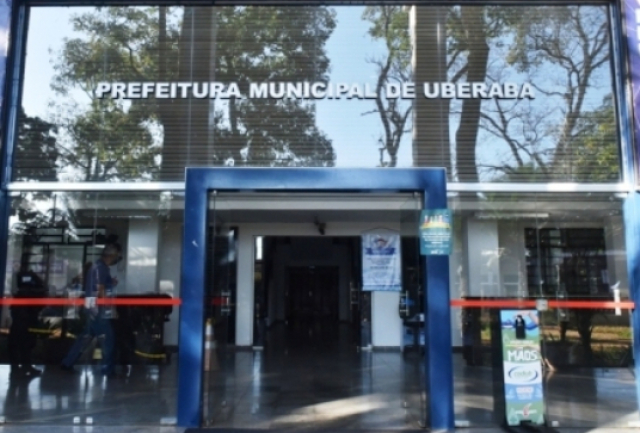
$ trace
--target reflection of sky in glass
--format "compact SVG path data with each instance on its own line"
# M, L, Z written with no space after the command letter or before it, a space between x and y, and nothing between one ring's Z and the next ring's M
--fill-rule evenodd
M70 14L79 14L93 10L93 8L75 8L33 8L30 17L30 26L25 73L25 85L23 93L23 105L27 114L48 119L51 113L47 103L57 99L50 85L54 73L53 64L54 54L62 49L64 38L71 38L77 35L68 23ZM377 140L382 132L378 114L362 115L376 108L372 100L327 100L316 101L317 126L332 140L337 157L336 166L377 166L379 159L379 146ZM357 83L375 83L375 66L367 60L378 55L382 45L373 41L367 33L368 23L360 20L364 7L336 7L337 26L327 44L327 53L331 61L330 80L334 82ZM410 133L406 133L402 144L399 157L399 166L411 166ZM70 93L77 102L89 102L82 92L75 91ZM52 21L60 25L51 26Z
M69 16L73 13L81 13L90 11L95 8L81 8L53 7L49 8L33 8L30 13L29 34L27 43L25 69L25 84L21 101L27 115L49 119L48 104L56 100L56 95L50 86L54 72L54 60L56 55L62 48L64 38L73 38L76 34L69 23ZM72 93L74 98L82 100L83 92ZM50 25L55 21L56 25Z
M55 117L56 105L62 99L49 88L54 72L53 65L55 54L61 50L64 38L74 38L75 34L69 23L69 15L90 11L94 8L49 8L31 9L23 98L23 105L27 114L51 120ZM379 163L382 132L381 122L377 113L370 113L375 107L374 100L336 100L326 99L315 102L317 128L330 139L337 156L336 166L376 167ZM330 60L330 81L376 85L376 66L370 61L385 55L383 42L372 40L367 31L371 23L362 20L363 7L335 6L337 25L325 48ZM562 93L566 88L565 84L566 70L547 63L532 69L526 73L518 71L505 60L512 41L507 32L500 40L492 39L487 76L487 82L532 82L541 87ZM563 123L564 109L561 96L545 96L538 92L535 100L497 101L503 108L528 110L532 116L546 116L534 132L527 124L515 125L511 133L523 142L528 133L535 132L540 136L531 146L534 151L551 154L557 140L557 131ZM515 165L514 155L505 141L480 128L477 139L476 154L478 165ZM612 85L609 64L605 64L592 77L582 112L595 110L600 106L604 95L611 93ZM398 156L398 166L412 166L411 132L405 132ZM449 135L454 156L455 136L459 123L460 101L452 100ZM483 100L482 105L483 114L491 114L496 107L496 100ZM77 102L85 104L89 101L82 92L73 89L69 95ZM501 174L480 168L481 180L489 180ZM604 12L604 7L581 8L586 12ZM527 163L531 159L522 151L521 155Z
M625 3L626 28L631 78L631 82L633 89L634 132L635 145L636 151L636 159L640 153L640 45L640 36L638 33L638 27L640 24L640 1L627 0Z
M11 20L11 10L12 0L0 0L0 108L2 105L4 84L6 73L6 60L8 44L8 39Z
M382 132L378 113L363 115L376 107L372 100L353 100L349 101L321 100L316 103L318 127L333 140L333 145L337 155L336 166L376 166L379 162L379 147L378 140ZM365 7L336 7L337 17L337 25L327 44L328 56L331 60L330 80L334 82L355 83L369 83L373 86L376 82L376 67L369 60L380 56L384 47L382 43L373 41L368 34L369 23L360 19ZM412 166L411 147L411 133L405 133L400 148L398 166Z

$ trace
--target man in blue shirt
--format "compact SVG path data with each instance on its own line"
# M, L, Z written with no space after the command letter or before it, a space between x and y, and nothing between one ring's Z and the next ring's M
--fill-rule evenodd
M85 328L61 363L62 369L72 371L73 366L92 340L101 335L105 335L102 347L102 374L111 375L115 372L113 353L114 349L114 336L112 327L110 322L112 307L108 306L96 306L96 298L105 298L113 296L113 290L117 283L117 279L111 277L109 267L115 264L121 259L120 254L121 250L118 244L109 244L103 249L101 257L94 264L85 277L84 285L85 297L85 306L87 310L87 322Z

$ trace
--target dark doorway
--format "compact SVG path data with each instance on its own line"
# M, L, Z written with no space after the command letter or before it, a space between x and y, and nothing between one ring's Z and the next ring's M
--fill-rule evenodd
M320 321L337 321L339 312L339 268L335 266L305 266L303 267L288 267L288 297L289 301L287 317L290 322Z
M304 348L324 346L339 339L339 268L335 266L306 266L302 267L287 267L288 288L287 297L287 325L289 345L293 348ZM342 331L348 331L347 327Z
M355 352L359 346L360 324L359 319L370 314L361 315L359 276L361 272L359 264L360 244L358 237L346 237L310 236L288 237L269 236L256 239L256 254L254 266L255 294L254 348L273 350L316 347L324 349L340 340L342 349Z

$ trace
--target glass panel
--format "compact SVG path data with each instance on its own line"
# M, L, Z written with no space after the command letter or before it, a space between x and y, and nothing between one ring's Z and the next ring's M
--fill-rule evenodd
M424 199L416 192L414 196L402 206L400 228L402 239L402 262L403 290L400 300L400 314L403 321L403 353L405 361L405 391L408 416L417 421L418 425L427 426L427 405L426 382L424 366L425 342L424 314L425 310L423 280L424 282L424 257L420 255L420 240L418 235Z
M454 253L451 259L454 329L456 418L477 425L499 425L505 416L514 423L526 415L516 406L538 400L545 404L540 409L530 405L529 417L536 423L541 411L547 423L570 427L626 426L629 421L637 419L637 396L631 366L631 330L628 310L603 309L602 302L629 298L620 196L613 194L460 194L450 200L455 211L456 233ZM540 382L522 384L509 375L519 364L518 354L503 346L504 335L518 334L517 316L523 316L522 335L540 336ZM549 301L549 309L535 312L538 298ZM510 394L505 408L505 379ZM616 410L610 409L612 400Z
M185 166L446 167L452 182L542 182L546 181L615 182L620 178L619 151L608 6L604 4L471 5L466 3L445 5L309 6L192 6L30 7L24 83L13 180L70 181L183 180Z
M219 217L216 209L217 193L210 193L209 202L207 274L207 285L205 289L205 303L207 307L205 321L205 338L204 383L205 387L203 409L203 425L211 425L220 412L224 412L227 401L234 402L239 397L230 393L236 388L228 381L233 379L222 373L233 367L235 356L234 349L236 342L235 333L237 300L236 293L236 247L237 229L226 226Z
M625 426L631 421L637 423L638 416L636 384L633 369L631 330L629 310L622 310L618 316L613 310L595 309L567 309L543 312L541 324L545 362L547 367L546 394L547 409L549 418L557 421L562 425L585 427L608 425ZM567 389L572 390L572 398L567 399Z
M374 429L424 426L424 401L423 358L418 350L403 352L403 325L400 313L400 289L418 293L419 274L406 281L405 273L420 273L416 245L416 213L422 206L421 198L408 193L271 193L237 192L218 194L210 199L210 225L215 220L221 236L231 227L237 230L235 265L236 273L235 336L221 349L218 328L214 326L217 364L212 364L205 387L207 412L204 422L215 427L258 428L369 428ZM363 287L372 286L371 273L376 271L366 257L381 266L390 258L398 257L398 272L389 284L394 290L363 291ZM214 323L227 321L214 310ZM213 273L214 288L222 277ZM402 280L394 280L402 272Z
M176 417L177 365L177 343L180 287L181 215L182 199L169 193L26 193L13 196L5 280L7 291L4 302L23 302L3 308L0 339L1 372L6 398L2 414L8 422L34 422L70 425L78 416L81 423L129 425L171 423ZM145 405L131 404L131 396L145 401Z

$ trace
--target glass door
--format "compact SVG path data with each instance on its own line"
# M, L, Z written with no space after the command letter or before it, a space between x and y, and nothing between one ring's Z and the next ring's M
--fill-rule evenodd
M418 428L425 425L424 353L422 269L417 234L422 198L420 193L260 193L243 191L213 194L209 198L209 255L206 287L205 372L203 426L296 429L303 426L330 429L342 427L388 429ZM239 227L236 258L236 241L233 226Z
M423 284L425 271L424 260L420 253L420 247L418 234L423 201L422 195L416 192L412 198L407 200L401 207L400 214L400 228L402 243L402 272L403 278L402 291L400 296L399 313L402 320L402 348L404 365L405 401L407 412L407 417L411 420L411 424L422 427L426 426L426 395L424 366L425 346L424 288Z
M233 357L235 342L236 267L236 249L237 229L227 226L219 216L217 209L219 201L218 195L214 190L209 197L208 231L207 238L207 256L205 298L204 365L203 426L212 425L214 418L219 417L224 409L227 396L225 376L222 372L225 364L229 362L229 358Z

